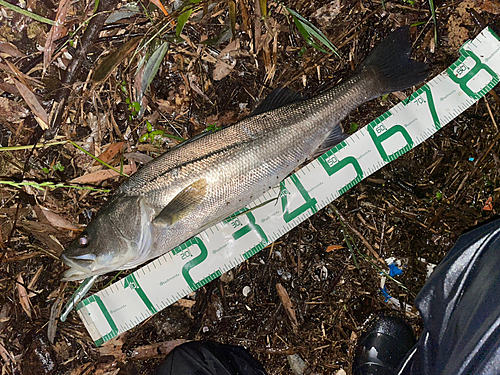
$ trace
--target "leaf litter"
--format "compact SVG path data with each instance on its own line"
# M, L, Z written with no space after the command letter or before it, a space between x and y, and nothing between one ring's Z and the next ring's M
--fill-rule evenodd
M161 11L154 6L130 8L115 0L101 0L94 15L94 4L35 1L26 15L9 8L1 9L6 21L0 26L0 161L0 221L1 252L0 285L0 354L3 373L44 374L147 374L171 348L187 340L209 339L247 347L264 365L270 374L313 373L350 373L355 344L369 318L382 310L405 316L418 332L422 325L411 305L427 277L427 266L438 263L455 242L462 231L498 215L500 199L500 165L497 122L500 111L499 87L430 139L351 189L330 207L323 210L235 269L105 345L96 349L74 311L63 324L54 319L78 285L59 281L63 266L57 259L63 247L85 226L106 200L108 190L115 190L126 175L180 142L211 128L235 122L246 116L271 89L282 86L313 95L345 79L382 37L401 24L420 24L412 28L416 58L429 64L435 76L458 57L458 46L483 29L467 9L473 7L482 20L499 33L500 20L498 0L465 0L436 7L438 42L434 43L434 31L427 2L373 2L321 1L313 3L252 1L196 3L196 9L178 25L177 17L187 4L160 3L165 9ZM363 105L343 121L344 130L364 125L400 101L395 95ZM398 258L404 274L386 279L385 288L400 301L399 307L387 303L380 291L382 259ZM154 55L153 42L164 46L161 59L151 60L146 77L137 73L138 61ZM104 288L117 274L104 275L91 292ZM54 26L39 23L35 18L59 21ZM67 143L69 139L85 149L86 153ZM110 62L99 70L107 56Z

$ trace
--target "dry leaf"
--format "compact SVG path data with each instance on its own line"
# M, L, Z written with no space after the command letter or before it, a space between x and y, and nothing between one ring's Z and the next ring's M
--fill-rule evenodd
M20 273L17 279L18 283L16 283L19 296L20 303L23 309L30 318L31 318L31 312L30 301L25 287L23 286L24 282L21 274Z
M46 41L44 50L43 71L42 75L44 75L48 66L49 66L54 48L54 42L67 34L67 30L64 26L66 19L68 8L70 4L70 0L61 0L59 4L56 16L55 23L51 28Z
M10 316L11 304L8 302L6 302L2 307L2 308L0 312L0 333L4 329L6 325L5 323L9 321L10 320Z
M72 230L80 230L80 228L72 224L72 223L46 208L41 206L39 206L44 216L52 226L65 229Z
M4 60L6 64L7 65L1 64L0 64L5 71L9 72L9 71L13 73L13 78L17 79L31 91L32 89L29 83L28 84L28 79L32 77L26 75L20 71L17 67L8 60Z
M165 7L163 5L160 0L150 0L150 2L151 2L155 5L163 12L165 16L169 16L169 14Z
M4 362L4 363L9 364L12 362L14 362L14 359L12 355L7 350L4 346L3 340L0 339L0 356Z
M25 107L19 102L14 101L4 97L0 97L0 122L16 123L20 121L29 115L29 110Z
M340 245L331 245L327 247L326 252L330 252L338 250L345 248L344 247Z
M180 339L141 346L133 350L131 354L131 358L138 360L143 360L155 358L163 358L169 353L176 347L182 344L189 342L190 340Z
M49 126L48 125L49 121L48 116L44 109L41 105L33 92L29 90L26 86L17 80L13 78L14 83L17 89L25 101L32 111L35 118L40 126L43 130L47 130Z
M122 334L106 342L100 347L97 350L101 356L112 356L120 361L124 361L126 358L126 354L122 350L124 343L124 338L125 334Z
M239 40L234 40L227 45L221 52L218 57L216 65L214 69L213 76L213 80L220 80L228 75L232 71L236 64L236 60L234 57L238 56L240 51Z
M334 18L339 15L342 9L341 0L334 0L330 3L328 3L315 11L315 12L311 14L311 18L313 18L322 26L327 26L331 25Z
M71 183L86 184L95 183L119 176L119 173L109 169L107 170L102 170L85 175L74 179L70 181ZM124 165L121 173L130 174L134 172L132 165Z
M124 61L128 57L131 52L135 50L142 37L136 37L129 40L117 49L101 60L99 65L94 72L93 77L94 82L101 82L106 80L120 63Z
M180 299L175 303L182 307L186 307L189 308L193 307L196 302L197 301L186 299Z
M104 152L99 155L98 158L99 159L104 162L107 163L115 157L123 148L125 144L124 142L118 142L109 145ZM94 165L99 165L99 161L95 161Z
M475 3L476 9L480 10L497 15L500 14L500 1L496 0L476 0Z
M0 41L0 53L13 57L24 57L25 55L18 50L16 46L10 43L2 41Z
M293 330L296 332L298 328L298 323L293 305L289 296L285 288L279 283L277 285L276 283L276 288L281 301L290 320Z
M152 160L154 159L150 156L149 155L138 152L132 152L130 153L124 153L123 155L126 159L137 162L142 164L146 164Z
M36 283L41 274L43 270L43 266L41 266L36 272L35 274L28 285L28 289L30 290L34 290L35 288ZM31 292L28 295L29 298L36 296L37 295Z
M484 211L491 211L493 210L492 197L489 197L486 202L483 208Z
M57 325L59 320L58 318L60 315L61 310L63 305L63 300L61 296L59 296L56 300L52 306L47 329L47 337L51 344L54 344L55 337L57 329Z

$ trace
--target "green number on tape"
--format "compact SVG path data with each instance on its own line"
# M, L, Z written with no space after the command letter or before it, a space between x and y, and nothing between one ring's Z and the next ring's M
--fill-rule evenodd
M405 99L402 102L403 105L406 106L410 103L414 104L418 107L423 106L427 106L430 112L434 125L437 131L442 128L436 109L433 96L430 87L427 85L425 85Z
M88 305L92 303L96 303L106 320L111 331L104 335L99 339L94 342L97 347L101 345L105 342L117 336L118 330L116 324L112 318L108 310L98 295L93 295L79 303L77 307L77 311ZM93 319L95 321L99 319Z
M469 50L461 49L461 56L458 61L447 69L448 76L456 83L459 84L461 89L470 97L475 100L479 99L495 85L497 84L499 80L498 76L488 65L484 64L476 54ZM491 78L489 82L482 87L482 89L477 92L472 91L467 84L480 72L483 71L490 75ZM474 62L474 66L472 67L468 66L465 62L469 56Z
M356 173L356 177L350 181L347 182L346 185L339 190L340 195L344 194L345 192L358 183L363 179L363 172L361 167L357 159L352 156L348 156L340 160L337 158L336 153L337 152L346 146L344 142L342 142L329 152L323 155L318 159L320 163L329 176L331 176L337 173L341 170L349 165L353 167Z
M281 194L281 199L283 214L283 218L286 223L290 222L309 209L311 209L313 214L317 212L316 206L317 202L316 198L311 198L309 194L301 183L296 175L292 175L289 180L296 186L299 192L306 202L294 210L290 212L288 210L288 203L287 194ZM281 191L286 191L285 182L284 180L280 185Z
M152 314L158 313L157 312L157 311L148 297L140 285L134 274L129 274L124 280L124 289L129 288L135 291L141 299Z
M193 291L204 285L208 282L221 275L221 272L218 270L214 272L205 278L198 282L194 282L189 272L195 267L202 263L206 259L208 255L208 251L205 245L201 239L197 237L195 237L190 240L177 248L173 250L174 255L180 253L185 254L184 250L185 250L192 245L197 245L200 250L201 254L189 261L183 266L182 270L182 274L189 286Z
M374 121L367 125L368 131L377 149L383 160L388 163L397 158L406 152L412 149L413 145L413 141L411 137L405 128L401 125L394 125L387 129L382 121L389 117L390 115L383 120L379 120L380 118ZM404 138L407 144L404 147L390 155L388 155L381 143L398 133L400 133Z
M254 216L251 211L244 215L249 219L249 223L232 234L234 240L237 240L249 233L249 232L254 231L258 235L261 240L261 242L243 254L246 260L262 249L268 244L268 238L262 228L257 224Z

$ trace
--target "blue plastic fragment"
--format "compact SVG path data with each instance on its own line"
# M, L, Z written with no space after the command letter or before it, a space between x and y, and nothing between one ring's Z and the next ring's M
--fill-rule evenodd
M404 272L400 269L399 269L396 263L393 263L389 265L389 276L393 277L396 276L400 275Z
M387 301L393 297L391 296L390 296L385 286L382 289L381 287L381 292L382 294L385 298L385 302L389 302Z
M474 161L474 158L473 157L469 157L469 161L472 162Z

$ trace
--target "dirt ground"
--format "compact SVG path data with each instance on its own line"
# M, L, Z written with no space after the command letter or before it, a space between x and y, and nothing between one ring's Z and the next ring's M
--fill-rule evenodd
M65 267L58 258L66 244L78 234L124 177L101 171L110 170L66 140L131 175L144 162L208 128L230 124L244 118L272 89L282 85L311 96L347 78L372 47L399 25L412 25L413 57L430 65L430 79L456 61L460 44L478 34L486 24L500 34L500 3L496 0L436 1L437 43L429 3L418 1L360 1L356 0L263 2L268 13L264 16L256 1L245 0L199 3L179 38L175 36L175 23L152 4L144 3L124 18L102 26L102 21L125 2L101 0L94 18L94 2L19 1L8 2L65 25L53 28L0 4L0 202L0 246L2 250L0 274L0 354L3 374L148 374L177 340L210 340L244 346L263 363L269 374L293 374L289 358L306 363L306 374L350 374L356 341L371 318L383 311L406 317L418 334L422 324L412 302L427 279L428 268L440 262L462 232L498 215L500 201L499 86L423 144L358 184L340 198L240 266L98 349L74 311L64 323L52 319L79 284L59 279ZM133 55L139 46L162 28L161 36L171 44L143 100L146 110L142 117L136 111L134 89L141 89L142 73L136 76L137 65L145 50ZM340 57L308 46L282 5L291 8L318 27L339 50ZM341 123L346 131L365 125L401 100L399 93L364 104ZM369 247L384 259L395 258L403 272L396 281L387 280L386 289L394 299L387 301L381 291L381 272L371 263ZM109 284L116 272L103 276L90 291L95 293ZM293 305L287 309L276 289L280 283ZM346 243L346 234L352 238L353 254ZM286 313L293 309L297 323ZM77 189L73 186L93 187L97 190ZM46 143L46 147L34 148L36 143ZM173 4L163 3L170 13ZM6 146L29 146L11 150Z

